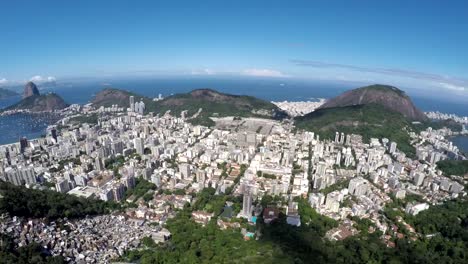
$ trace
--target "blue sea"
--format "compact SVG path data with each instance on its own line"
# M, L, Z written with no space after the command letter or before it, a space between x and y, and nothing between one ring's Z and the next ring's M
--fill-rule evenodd
M317 98L331 98L347 90L362 86L362 84L344 82L340 83L334 82L284 79L264 79L254 78L246 79L214 77L210 78L194 76L196 77L150 79L146 78L127 80L95 80L65 83L60 83L53 87L40 88L41 93L55 92L64 98L69 103L85 104L89 102L95 94L104 88L110 87L123 89L151 97L157 97L160 93L165 97L172 94L186 92L200 88L211 88L223 92L241 95L249 95L271 101L296 101L313 100ZM0 144L16 142L21 135L31 138L43 135L48 124L48 119L42 119L38 122L29 123L33 118L18 116L0 117ZM423 111L433 111L437 110L446 113L454 113L460 115L468 116L468 109L465 102L448 102L438 98L427 98L422 94L409 94L416 105ZM0 109L20 101L20 96L0 100Z
M457 136L450 139L453 143L455 145L462 151L465 153L468 153L468 136L466 135L462 135L464 136Z

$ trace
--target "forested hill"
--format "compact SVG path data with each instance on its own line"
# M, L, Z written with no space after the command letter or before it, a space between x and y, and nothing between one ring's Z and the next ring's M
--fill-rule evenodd
M163 100L156 103L156 109L159 113L163 113L167 111L177 115L186 109L188 115L191 116L195 114L201 109L200 115L193 121L208 125L213 124L209 117L223 117L228 116L251 117L260 117L277 119L281 119L287 117L286 113L270 102L259 99L251 96L226 94L210 89L198 89L187 93L178 94L168 97Z
M214 124L210 117L224 117L228 116L249 117L260 117L277 119L281 119L287 117L286 113L270 102L266 101L250 96L225 94L211 89L199 89L186 93L175 94L158 101L154 101L150 98L126 91L112 88L108 88L101 91L93 98L92 102L95 107L117 105L125 108L129 107L129 100L130 96L134 96L136 102L140 100L144 102L146 108L145 112L151 112L163 114L169 111L172 115L180 116L183 111L187 111L185 116L192 117L196 117L188 120L192 123L210 126Z

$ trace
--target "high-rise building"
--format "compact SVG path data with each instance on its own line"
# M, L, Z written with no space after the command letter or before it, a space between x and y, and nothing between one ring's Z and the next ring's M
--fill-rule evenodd
M179 170L181 174L182 179L188 179L186 178L190 177L191 172L190 169L190 165L186 163L183 163L179 165Z
M393 142L390 143L390 147L389 151L391 155L392 154L396 151L397 145L397 143Z
M158 187L162 186L161 185L161 178L160 174L153 174L151 177L151 182L155 184Z
M135 105L135 112L136 112L142 115L144 114L145 106L144 102L142 101L141 101Z
M62 179L64 178L57 180L56 187L57 192L65 193L69 191L70 189L69 181L66 179Z
M26 137L22 137L20 140L20 153L24 153L26 148L28 147L28 141Z
M136 184L135 177L132 175L128 175L124 177L123 176L122 181L127 189L132 189L134 188Z
M142 138L135 138L134 141L134 146L136 150L136 153L142 155L144 154L144 143Z
M366 194L369 187L368 181L361 177L357 177L350 180L348 188L350 194L358 196L364 195Z
M134 96L130 96L129 99L130 106L129 107L131 112L133 112L135 108Z
M4 174L4 179L9 182L14 184L15 185L33 184L37 183L36 174L33 167L32 166L24 167L21 166L17 168L13 168L9 167L5 169Z
M344 144L345 140L345 135L342 131L340 139L340 144Z
M115 201L119 201L123 199L125 190L125 188L123 184L118 182L119 183L115 183L112 187L112 190L114 198Z
M335 135L335 143L339 143L340 139L339 140L340 136L339 132L336 132Z
M252 195L248 186L246 190L244 190L243 201L242 216L249 218L252 216Z
M413 180L414 180L414 184L417 186L421 186L424 180L425 176L425 174L420 172L416 172L418 173L415 173Z
M57 142L58 136L57 137L57 132L56 128L52 128L50 132L51 132L51 136L55 141L56 142Z
M103 159L99 157L95 159L94 169L97 171L101 171L105 169L105 165Z

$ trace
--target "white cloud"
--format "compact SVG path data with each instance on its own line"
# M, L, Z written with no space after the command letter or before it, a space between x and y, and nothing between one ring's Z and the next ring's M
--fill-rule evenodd
M0 85L4 85L8 83L8 80L5 78L0 78Z
M52 76L46 77L44 77L40 75L37 75L30 78L30 81L38 83L54 83L56 82L56 78Z
M43 82L44 80L44 78L42 76L38 75L31 77L30 81L37 82Z
M449 83L440 82L439 85L444 88L451 90L460 91L468 91L468 89L462 86L457 85Z
M217 73L213 70L209 69L203 69L201 70L192 70L190 74L193 75L213 75Z
M289 76L282 73L280 71L268 69L247 69L243 71L242 70L242 75L252 76L263 77L289 77Z

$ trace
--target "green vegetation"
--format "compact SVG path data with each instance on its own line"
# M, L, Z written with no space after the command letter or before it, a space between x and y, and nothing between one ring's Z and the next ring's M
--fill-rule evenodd
M437 167L446 175L455 175L462 176L466 174L468 174L468 160L445 160L437 162Z
M265 173L261 171L257 171L257 176L259 177L263 177L269 179L277 179L277 176L273 174Z
M173 219L169 220L166 227L170 230L173 236L168 243L161 245L154 245L148 240L145 249L128 252L121 260L142 263L256 263L418 263L465 263L468 259L468 218L468 205L466 201L453 201L440 206L432 207L414 217L409 217L408 222L424 235L439 234L430 238L422 237L415 241L411 241L405 238L395 240L396 248L390 248L383 244L380 238L381 232L368 233L369 227L374 225L368 220L353 219L361 233L341 241L331 242L323 238L328 230L337 226L337 222L319 214L310 207L306 199L297 198L302 225L298 228L288 225L284 214L280 213L280 217L269 225L264 224L260 216L257 221L257 228L262 234L259 240L243 241L240 230L232 229L222 231L216 225L216 218L228 196L214 195L214 188L206 188L197 197L197 201L192 208L188 205ZM215 215L205 228L191 220L191 211L211 208ZM282 203L279 198L265 196L261 204ZM395 220L397 216L405 216L401 210L397 210L393 216L390 210L385 214Z
M145 237L141 239L141 244L142 244L147 247L152 248L154 248L156 245L155 241L150 237Z
M341 190L348 187L349 183L350 180L348 179L344 179L346 180L342 180L323 189L319 192L321 192L326 195L334 191Z
M41 264L59 264L66 263L62 257L58 256L53 257L45 254L42 246L36 243L32 243L26 246L15 248L14 242L12 238L4 234L0 234L0 263L5 263L26 264L30 263Z
M149 201L154 196L148 192L153 191L157 189L156 185L140 177L139 177L137 178L136 179L136 185L134 189L130 189L126 191L125 195L125 199L131 196L135 196L134 200L138 200L141 197L145 196L145 195L150 194L150 196L146 196L146 198L145 200L149 198Z
M334 108L320 109L311 113L296 119L296 126L300 129L311 131L319 134L322 139L334 139L336 131L348 134L352 133L362 135L365 142L369 142L370 138L387 138L397 143L399 149L412 158L415 154L415 149L410 144L410 137L407 131L412 129L411 124L402 114L388 110L382 106L374 104L368 104Z
M278 108L272 103L249 96L242 96L225 94L209 89L203 89L195 90L189 93L177 94L168 97L163 100L155 102L149 98L127 91L110 88L102 91L92 100L94 107L117 105L121 107L129 107L129 97L134 96L136 102L142 100L145 104L145 112L152 112L160 114L164 114L168 111L175 116L180 116L183 111L187 111L186 117L190 118L187 121L195 125L214 126L214 123L209 117L216 117L235 116L238 118L245 117L258 116L274 118L282 118L286 116L285 113ZM200 109L203 109L196 117L192 118ZM258 113L257 110L264 110L264 114Z
M284 117L284 113L277 108L274 104L251 96L242 96L225 94L209 89L199 89L189 93L173 95L155 103L156 112L162 114L170 110L171 115L180 115L182 111L187 110L187 117L190 117L198 113L199 109L203 109L196 118L187 120L194 124L213 126L214 122L208 117L216 117L235 116L239 118L255 116L271 118L280 118ZM265 114L258 113L259 110L263 110Z
M98 115L95 113L91 114L86 114L77 116L70 118L69 122L73 124L82 124L86 123L91 124L98 124Z
M244 241L242 236L239 230L231 229L223 231L218 228L215 221L211 221L205 228L191 220L190 208L188 206L173 219L167 221L167 228L171 231L172 235L170 242L166 244L154 247L150 249L139 251L131 251L127 253L123 260L126 261L137 261L142 264L151 263L289 263L286 256L282 255L280 249L271 243L259 243L254 240L248 241Z
M0 213L8 213L13 216L40 218L44 217L50 219L54 219L62 217L74 218L81 217L88 215L94 215L108 213L110 210L118 208L116 204L94 199L89 199L81 198L70 195L64 194L49 190L40 190L28 189L22 186L16 186L6 182L0 181L0 194L4 197L0 199Z

